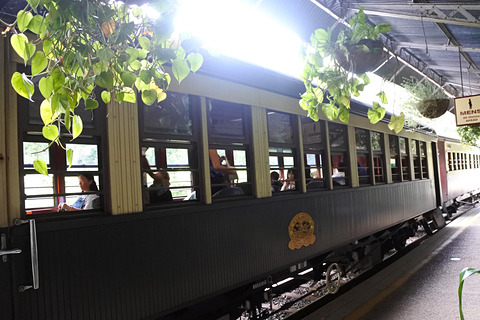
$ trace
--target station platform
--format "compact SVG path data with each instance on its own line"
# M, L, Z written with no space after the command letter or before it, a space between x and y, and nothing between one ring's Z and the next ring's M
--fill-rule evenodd
M384 320L460 319L458 296L459 274L465 267L480 268L480 207L475 207L466 211L451 222L445 227L428 238L421 244L393 263L347 292L306 317L302 320L337 320L344 319L349 320L362 319L375 320L379 319ZM480 319L480 274L474 274L465 280L463 291L463 312L466 320L475 319Z

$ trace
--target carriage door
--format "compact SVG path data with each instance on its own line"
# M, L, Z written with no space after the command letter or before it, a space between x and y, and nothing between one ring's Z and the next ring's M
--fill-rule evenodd
M32 303L33 297L38 295L39 282L37 249L36 236L36 227L35 220L19 220L15 223L18 225L9 229L1 229L0 234L1 239L0 260L0 320L7 319L22 319L31 318L35 308L40 306Z

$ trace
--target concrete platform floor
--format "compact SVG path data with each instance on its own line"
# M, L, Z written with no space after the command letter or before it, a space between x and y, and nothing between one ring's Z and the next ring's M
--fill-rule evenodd
M458 294L459 274L464 267L480 268L480 206L468 211L429 238L416 248L383 270L333 301L303 319L306 320L338 320L342 319L351 320L361 319L376 320L387 320L460 319L458 303ZM480 319L480 274L475 274L466 279L463 291L463 311L466 320Z

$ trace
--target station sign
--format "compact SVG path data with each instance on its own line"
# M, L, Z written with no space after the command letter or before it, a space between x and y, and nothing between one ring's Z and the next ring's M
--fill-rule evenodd
M475 95L471 96L463 97L459 98L455 98L454 102L455 106L456 123L458 127L459 126L471 125L480 124L480 95Z

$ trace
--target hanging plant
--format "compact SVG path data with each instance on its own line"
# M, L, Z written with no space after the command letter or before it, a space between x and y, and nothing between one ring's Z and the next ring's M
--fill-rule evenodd
M311 36L311 49L306 47L305 62L302 78L307 91L301 96L300 105L303 109L308 111L308 115L314 120L318 120L318 112L320 108L328 119L333 120L338 118L347 124L349 117L350 102L352 95L358 97L360 93L371 81L365 73L372 70L385 59L383 45L379 39L381 34L390 31L392 27L387 24L372 26L368 24L362 8L349 22L350 29L339 32L336 40L331 40L332 30L317 29ZM378 102L374 102L368 113L368 117L373 124L379 121L385 116L385 110ZM382 104L388 103L385 93L381 90L377 96Z
M73 140L81 134L83 127L82 119L75 113L75 108L83 101L86 109L97 109L99 99L106 103L113 99L119 101L136 102L136 91L140 92L143 103L150 105L165 98L171 79L164 67L167 63L171 64L173 76L180 82L191 72L197 71L203 63L203 57L186 46L188 39L182 35L174 37L173 19L175 13L176 1L169 0L157 1L152 6L161 16L157 19L151 19L137 6L119 2L107 2L96 0L73 1L69 0L27 0L28 4L25 9L18 12L16 20L3 31L12 33L10 41L12 47L25 63L31 65L31 74L15 72L11 79L12 86L19 95L31 100L35 89L33 82L35 77L41 78L38 87L44 99L39 109L44 123L43 136L50 141L61 145L60 136L62 130L69 132ZM46 163L38 159L34 164L38 172L46 173ZM67 155L69 166L72 160L72 152L68 150ZM96 87L102 88L100 98L96 96Z
M414 105L421 115L429 119L437 118L444 114L448 109L451 103L446 94L439 88L435 86L428 80L420 81L413 77L403 79L402 85L412 96L410 103Z

